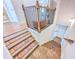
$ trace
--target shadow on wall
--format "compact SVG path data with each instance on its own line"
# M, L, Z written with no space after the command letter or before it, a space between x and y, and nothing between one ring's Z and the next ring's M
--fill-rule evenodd
M54 26L54 24L51 25L47 28L41 32L39 33L36 31L29 28L28 29L32 34L36 40L39 44L40 45L41 45L53 39L52 38L51 36L53 32Z

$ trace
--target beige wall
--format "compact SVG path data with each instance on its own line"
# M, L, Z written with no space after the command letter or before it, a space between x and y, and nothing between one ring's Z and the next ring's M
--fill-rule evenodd
M70 42L68 42L65 40L64 40L62 45L61 48L61 59L75 59L75 43L71 44L68 43Z
M54 8L52 9L56 8L57 2L58 1L53 0L49 0L50 2L50 8Z
M59 10L57 18L57 23L64 25L68 25L69 24L69 20L71 17L75 17L75 0L61 0Z
M57 24L65 25L69 25L69 19L73 17L75 17L75 0L61 0L60 2L58 14L56 17L57 19ZM75 59L75 43L71 44L70 44L66 41L64 41L61 47L61 59ZM74 25L70 28L69 26L68 30L67 35L66 37L71 39L74 40L75 38L75 24L72 24Z

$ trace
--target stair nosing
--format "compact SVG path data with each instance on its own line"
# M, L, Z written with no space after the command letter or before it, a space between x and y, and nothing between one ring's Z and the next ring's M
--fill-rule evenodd
M20 38L22 38L26 36L27 35L30 35L29 31L28 34L25 33L22 37L20 37L16 38L16 40L10 43L8 43L10 44L6 46L8 46L13 43L15 42ZM9 41L5 42L6 43ZM13 38L12 40L14 40Z
M30 50L26 55L24 55L22 59L26 59L24 58L28 57L28 54L29 56L31 52L34 51L35 48L37 48L38 44L37 44L31 49Z
M6 42L19 36L28 32L29 31L25 31L17 35L12 37L9 39L8 38L7 36L4 40L4 42Z
M26 47L32 42L36 40L33 39L25 45L17 51L14 51L16 52L11 55L14 57L16 55Z
M12 33L3 37L4 38L5 38L12 35L16 33L18 33L22 31L28 29L26 28L24 29L23 29L19 31Z
M33 36L30 34L29 35L29 36L23 39L15 44L11 43L14 44L9 48L8 46L8 49L10 49L20 43L24 41L25 40L29 40L27 39Z

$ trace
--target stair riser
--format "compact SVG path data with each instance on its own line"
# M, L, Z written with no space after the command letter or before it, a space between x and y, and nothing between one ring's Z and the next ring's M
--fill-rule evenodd
M4 38L4 42L10 41L9 40L17 37L23 34L29 32L25 30L25 31L20 32L13 35L11 35L7 37Z

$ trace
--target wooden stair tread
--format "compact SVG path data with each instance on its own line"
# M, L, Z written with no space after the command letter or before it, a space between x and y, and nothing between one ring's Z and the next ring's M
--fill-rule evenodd
M13 53L12 56L18 55L16 54L18 53L26 47L35 40L32 40L26 44Z
M19 39L8 46L7 45L8 49L9 49L16 45L22 41L29 38L30 36L31 38L31 34L28 35L24 37Z
M36 45L30 50L29 51L26 55L24 55L22 59L24 59L28 57L28 54L29 56L31 52L35 50L34 49L38 47L38 44Z
M24 33L24 34L16 38L10 40L6 42L5 41L6 46L8 46L12 43L19 39L21 39L27 35L30 34L29 31L28 33Z
M12 55L12 53L13 53L23 46L27 43L32 40L32 37L31 37L26 40L20 43L13 47L14 48L9 49ZM14 51L13 52L13 50L14 50Z
M8 36L4 37L4 42L6 46L8 49L8 50L12 56L14 58L12 59L24 59L31 53L33 53L31 52L35 50L35 49L38 45L38 44L34 39L34 37L32 37L31 33L25 29L22 31L20 31L12 34ZM23 57L20 57L21 56ZM17 58L17 57L18 57L19 58Z
M38 45L36 41L35 41L27 47L22 51L15 57L13 58L16 59L24 59L35 49Z
M6 38L10 36L20 32L25 30L28 31L26 29L28 28L23 28L25 29L22 29L13 33L10 34L3 37L4 38Z
M22 31L18 33L16 33L7 37L4 37L4 42L10 41L9 40L14 38L20 36L20 35L28 32L29 31L25 30L23 31Z

